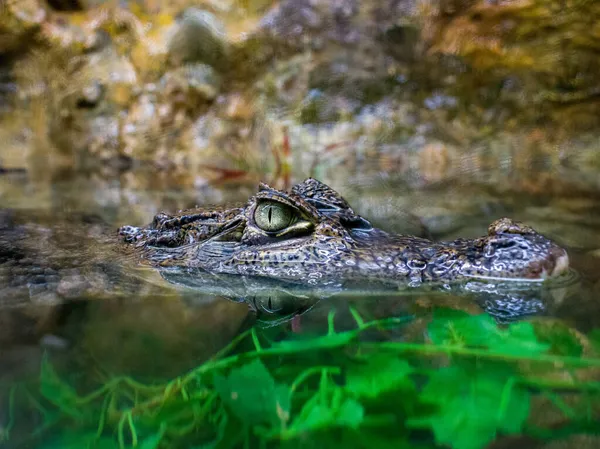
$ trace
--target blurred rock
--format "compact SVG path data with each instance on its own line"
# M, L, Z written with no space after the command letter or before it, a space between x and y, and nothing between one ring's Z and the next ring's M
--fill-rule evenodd
M173 104L175 108L182 107L185 109L193 110L204 103L213 101L218 95L220 88L220 81L219 77L211 66L204 64L192 64L177 68L168 72L161 78L159 86L161 94Z
M225 69L228 65L229 45L225 28L221 21L210 12L191 7L183 11L177 25L177 29L169 40L168 44L169 60L172 65L176 67L188 63L201 62L219 69Z
M32 36L40 26L47 19L47 12L42 1L38 0L21 0L17 2L11 1L0 4L0 55L25 49L31 42Z
M449 1L443 4L410 0L358 1L293 0L252 2L165 0L119 4L66 0L12 2L0 21L0 34L10 55L4 70L11 70L3 103L13 114L4 114L3 136L11 143L8 160L33 169L35 178L84 167L112 177L141 166L180 174L183 183L208 174L193 172L201 163L225 172L244 171L246 180L281 176L280 133L288 132L288 177L332 176L340 164L362 176L376 176L380 172L402 176L417 188L448 182L474 182L539 195L600 189L596 123L597 94L596 63L591 58L598 6L580 1L564 19L564 29L531 27L534 15L547 24L547 14L557 2L534 1L512 7L503 3ZM555 44L568 35L577 35L581 44L557 48ZM213 148L226 143L225 151L206 152L201 140ZM218 125L203 132L203 141L196 131L209 121ZM531 29L539 29L540 36L527 40ZM569 69L562 62L568 55L574 66ZM26 147L27 157L16 154Z

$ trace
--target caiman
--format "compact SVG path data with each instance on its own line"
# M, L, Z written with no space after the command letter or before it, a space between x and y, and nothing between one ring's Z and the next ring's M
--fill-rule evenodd
M498 219L489 226L488 235L479 238L437 242L418 237L391 234L375 227L365 218L356 213L339 193L321 182L310 178L292 187L290 192L279 191L263 183L245 206L226 209L191 209L172 215L162 213L155 216L153 222L147 227L124 226L118 231L124 240L133 247L143 263L156 267L193 269L197 272L265 278L310 285L357 283L375 281L404 282L412 286L434 281L445 283L474 279L541 281L565 272L570 264L566 251L528 226L507 218Z

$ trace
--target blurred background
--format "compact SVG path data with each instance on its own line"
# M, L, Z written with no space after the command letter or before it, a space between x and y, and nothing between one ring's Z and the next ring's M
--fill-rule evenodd
M0 12L0 168L12 179L0 182L0 195L5 203L19 202L20 182L29 182L28 202L47 202L48 187L79 180L79 200L86 203L89 191L108 206L116 201L115 192L186 190L194 203L226 185L249 186L251 192L260 180L281 188L313 175L341 190L347 184L372 188L399 181L412 189L474 185L512 195L595 196L600 186L600 112L600 4L587 0L280 0L3 0ZM128 201L147 203L142 214L163 206L161 198L148 199L141 196Z

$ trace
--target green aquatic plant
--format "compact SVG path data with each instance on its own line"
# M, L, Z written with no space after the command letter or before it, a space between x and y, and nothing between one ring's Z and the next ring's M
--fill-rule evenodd
M142 384L128 377L111 377L96 389L83 395L76 390L83 388L81 379L60 375L47 357L43 362L38 384L12 386L8 395L8 421L1 435L11 443L44 448L197 448L340 447L396 448L401 447L479 449L502 435L524 434L545 439L577 433L597 433L600 410L600 385L598 372L600 360L594 347L599 333L592 333L586 348L567 327L520 321L500 328L489 315L472 315L450 310L436 310L422 341L383 341L376 336L389 335L414 322L410 317L381 319L367 322L352 309L356 328L339 332L334 329L334 312L329 314L327 335L274 339L272 329L252 329L240 335L210 360L166 383ZM564 418L559 427L555 419L551 430L533 419L540 402L552 405ZM19 418L41 423L26 437L18 436Z

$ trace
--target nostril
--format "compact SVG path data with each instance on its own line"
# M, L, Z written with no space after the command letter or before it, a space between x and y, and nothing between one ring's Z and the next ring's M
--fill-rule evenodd
M513 248L518 245L515 241L511 240L502 240L495 243L495 247L498 249L508 249ZM523 245L519 245L520 248Z

